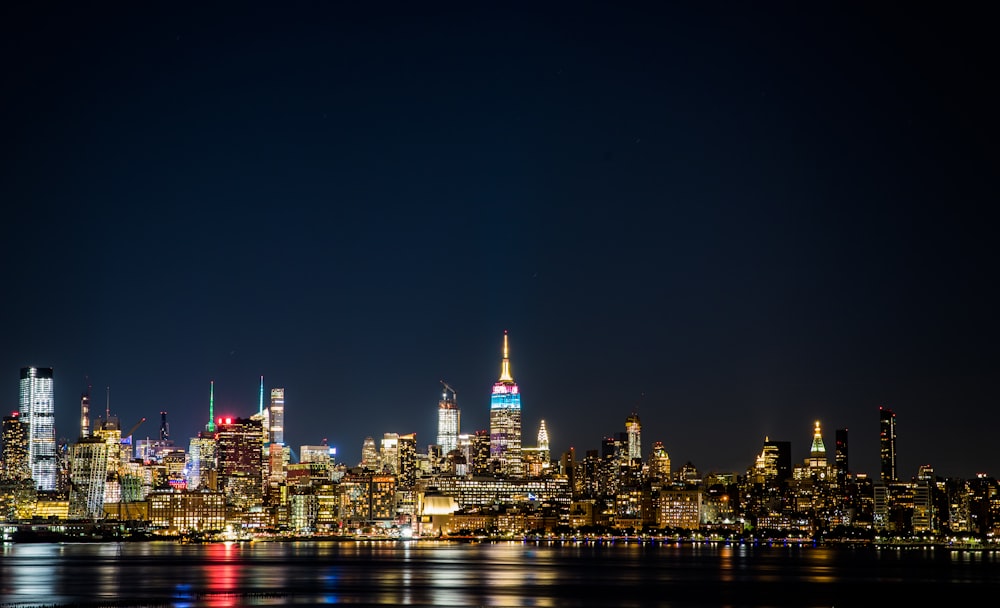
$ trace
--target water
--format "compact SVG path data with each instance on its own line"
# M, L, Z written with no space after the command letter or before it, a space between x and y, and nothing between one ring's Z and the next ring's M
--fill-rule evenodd
M381 542L315 542L182 545L171 543L23 544L4 545L0 551L0 606L171 606L175 608L328 604L448 606L656 606L675 607L858 606L879 603L926 605L934 598L959 606L1000 592L1000 553L935 549L905 549L782 547L712 544L630 543L602 544Z

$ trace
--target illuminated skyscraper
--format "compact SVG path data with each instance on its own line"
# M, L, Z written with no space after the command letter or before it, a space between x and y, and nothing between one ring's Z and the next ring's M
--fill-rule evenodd
M437 442L441 447L442 454L446 456L457 447L457 441L460 425L460 414L457 404L457 392L445 382L441 381L445 389L439 402L438 417L438 431Z
M369 436L364 439L362 449L360 467L367 470L374 471L379 468L379 459L378 450L374 438Z
M632 461L639 458L640 462L642 458L641 441L641 425L639 417L637 413L633 412L626 420L625 424L627 436L627 441L628 459Z
M653 443L652 450L649 459L649 477L654 480L663 481L669 480L671 473L671 463L669 455L661 442L658 441Z
M550 446L549 438L544 420L541 420L537 440L538 444L537 446L540 452L540 456L544 463L548 463L551 459Z
M492 387L490 421L490 456L498 473L518 478L523 475L521 456L521 398L518 387L511 374L510 368L508 336L505 330L501 374Z
M218 488L217 479L216 440L215 434L205 431L189 440L189 459L187 476L189 489L203 489L214 490Z
M879 406L880 424L880 480L884 482L891 482L896 481L896 428L895 415L892 410Z
M109 443L100 437L81 437L72 447L70 469L71 487L69 499L69 516L73 518L100 519L104 516L103 510L106 496L106 487L109 477Z
M259 416L255 415L249 419L239 418L219 418L217 441L218 482L220 490L225 491L227 503L240 510L245 510L263 505L263 438L262 423Z
M842 429L837 429L835 433L835 456L836 476L839 481L843 482L850 472L849 466L848 437L848 429L844 428Z
M808 464L810 469L825 469L827 466L827 461L825 445L822 436L820 422L816 420L814 430L814 434Z
M0 480L7 481L25 481L31 479L31 473L29 455L29 431L27 422L16 412L2 418L2 435L0 441Z
M20 397L19 412L22 419L28 422L29 465L36 490L53 491L57 489L57 468L54 429L53 368L24 367L20 372Z
M89 414L90 400L90 386L81 396L81 410L80 433L80 437L85 438L90 437L91 432L90 427L90 418Z
M270 442L274 444L284 445L284 406L285 402L284 395L284 388L271 388L271 398L269 410L269 424Z

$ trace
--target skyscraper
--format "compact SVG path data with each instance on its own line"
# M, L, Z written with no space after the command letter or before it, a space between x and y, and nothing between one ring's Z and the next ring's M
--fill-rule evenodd
M457 404L457 392L445 382L441 381L445 389L439 402L438 417L438 431L437 442L441 447L442 454L446 456L457 447L457 441L460 425L460 414Z
M893 411L880 405L879 409L880 423L880 480L884 482L892 482L896 480L896 428L895 415Z
M263 505L263 437L262 424L259 416L254 416L249 419L237 418L220 418L218 427L216 451L218 467L218 488L226 493L227 503L240 510L244 510Z
M849 465L848 438L848 429L844 428L842 429L837 429L835 433L835 456L836 476L839 481L844 481L850 472Z
M28 422L29 465L36 490L53 491L57 489L57 468L54 429L53 368L24 367L20 371L20 391L19 410L21 418Z
M271 398L269 410L269 424L270 442L275 444L284 445L284 407L285 403L284 392L284 388L271 388Z
M31 479L31 473L29 455L29 431L27 422L16 411L8 416L4 416L2 422L2 435L0 435L0 474L0 481L25 481Z
M490 424L490 457L499 473L513 477L521 477L523 473L521 457L521 398L518 387L513 378L510 369L508 336L505 330L501 373L499 378L493 385L491 399Z
M547 463L551 460L550 445L548 433L544 419L540 421L539 433L537 437L538 449L540 452L540 456L543 462Z
M629 460L642 459L641 440L641 425L639 417L637 413L633 412L626 420L625 425L626 429L628 446L627 447Z
M373 472L379 468L379 461L378 450L374 438L368 435L363 442L360 466L362 468Z
M85 438L90 437L90 418L89 414L90 400L90 387L88 386L87 390L81 394L81 408L80 431L80 437Z
M810 469L826 469L827 465L827 461L825 444L822 438L821 426L819 421L815 421L814 434L808 463Z

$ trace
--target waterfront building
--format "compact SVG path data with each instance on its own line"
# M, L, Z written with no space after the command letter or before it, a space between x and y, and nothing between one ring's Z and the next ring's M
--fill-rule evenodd
M54 411L53 368L24 367L20 371L19 414L28 424L28 436L29 466L36 489L43 491L55 491L57 487L57 472Z
M491 397L490 422L490 457L495 471L500 474L512 477L519 477L523 475L523 467L521 457L521 395L512 375L510 365L508 335L505 330L504 335L503 354L500 377L493 385Z
M23 481L31 479L30 456L29 450L30 434L27 421L19 412L12 412L11 415L3 417L0 435L0 480L7 481Z
M226 500L223 492L200 491L160 491L152 493L149 498L149 515L152 527L170 534L184 534L192 532L218 532L224 530L226 523Z
M880 405L879 410L880 434L880 481L888 484L897 480L896 461L896 425L895 412Z
M453 497L462 508L473 507L486 507L496 505L509 505L527 502L546 502L568 507L572 499L568 479L562 476L548 478L526 479L483 477L466 478L442 476L433 481L433 485L439 494Z
M442 383L445 389L438 403L438 428L437 443L441 448L442 454L446 457L457 448L457 443L460 427L460 412L457 405L457 392L443 380Z
M343 520L353 526L361 527L372 524L380 520L384 521L394 519L396 511L396 476L369 472L359 474L349 473L343 477L337 487L340 497L340 509Z
M671 487L660 489L656 496L656 525L661 528L676 528L693 530L698 529L701 521L703 496L703 491L698 488L676 488Z

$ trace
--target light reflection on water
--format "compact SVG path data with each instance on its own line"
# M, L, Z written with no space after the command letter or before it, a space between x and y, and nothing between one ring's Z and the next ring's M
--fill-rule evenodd
M115 605L172 606L176 608L324 604L462 606L475 605L532 606L616 606L661 605L679 608L690 606L824 606L857 604L863 597L891 592L896 599L924 599L931 585L950 584L951 603L1000 590L1000 560L997 553L922 549L831 549L804 547L754 547L743 545L608 544L604 545L511 543L455 544L441 542L365 543L322 542L183 545L170 543L46 544L4 545L0 551L0 606L115 603Z

